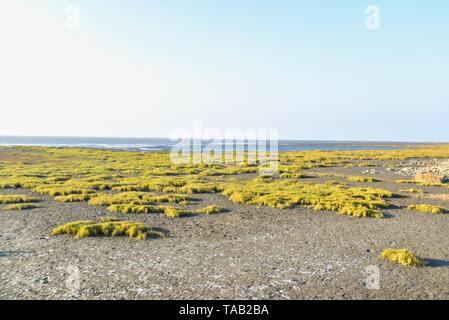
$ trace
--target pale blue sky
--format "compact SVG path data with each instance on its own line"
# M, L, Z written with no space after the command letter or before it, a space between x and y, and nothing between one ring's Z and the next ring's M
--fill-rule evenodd
M425 1L411 0L377 1L350 0L342 1L259 0L221 1L188 0L109 1L74 0L68 1L32 0L15 0L0 4L0 34L3 38L0 81L5 92L0 96L3 118L0 134L31 135L126 136L168 136L175 129L191 129L193 121L201 121L204 128L278 129L282 139L344 140L449 141L447 122L449 118L449 3L443 0ZM80 10L80 30L75 32L65 28L67 5L77 5ZM365 26L367 5L377 5L380 9L380 30L368 31Z

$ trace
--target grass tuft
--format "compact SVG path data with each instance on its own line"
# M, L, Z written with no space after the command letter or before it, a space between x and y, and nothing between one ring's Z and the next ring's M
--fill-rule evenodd
M38 208L38 206L34 204L30 203L21 203L17 204L12 204L5 207L5 210L28 210L36 208Z
M445 213L449 211L449 209L443 207L432 205L425 204L422 204L418 205L412 205L408 206L408 210L415 211L423 213L437 214L441 214Z
M36 198L25 195L0 195L0 204L8 204L21 203L25 203L38 202L38 199Z
M278 180L271 183L262 183L255 181L246 182L242 181L235 185L224 190L223 194L229 198L231 202L285 209L300 205L310 208L316 211L336 211L341 214L356 217L367 217L382 218L384 214L378 209L390 207L390 204L384 199L391 198L395 195L391 192L383 189L363 188L350 188L340 185L318 184L301 183L297 181L289 180Z
M192 199L186 195L173 194L155 195L151 193L141 192L124 192L116 194L99 194L93 197L89 201L89 205L102 206L106 206L122 204L135 205L153 205L159 203L176 203L184 205L191 203Z
M380 181L376 179L371 177L361 176L351 176L353 177L349 177L346 179L350 182L377 182Z
M419 189L409 188L411 189L400 190L400 192L411 193L416 194L420 194L424 193L423 190Z
M196 211L197 213L204 214L214 214L223 212L223 211L219 206L215 205L211 205L197 210Z
M73 235L78 239L88 237L99 237L103 236L110 237L118 237L120 236L133 238L139 240L143 240L149 238L160 238L166 235L162 232L158 231L140 222L130 221L108 221L104 222L86 221L75 221L55 228L50 232L54 235L68 234Z
M69 194L71 195L61 196L57 196L53 199L57 202L83 202L88 201L91 197L91 195L87 194Z
M411 252L407 249L397 249L397 250L389 248L390 249L385 249L381 254L379 258L386 260L388 260L403 266L416 266L414 267L424 266L424 260L420 258L413 253Z
M163 213L164 211L164 207L162 206L145 205L125 204L114 204L107 207L108 211L112 213L137 214L159 213Z

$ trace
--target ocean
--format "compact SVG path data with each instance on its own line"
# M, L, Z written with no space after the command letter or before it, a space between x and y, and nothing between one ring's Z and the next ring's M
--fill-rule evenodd
M47 137L15 136L0 136L0 146L35 146L58 147L71 147L94 148L146 151L169 151L179 141L173 141L168 138L125 138L103 137ZM397 149L399 145L411 145L415 143L387 142L368 142L336 141L304 141L280 140L278 143L278 151L324 150L388 150ZM203 146L211 142L204 140Z

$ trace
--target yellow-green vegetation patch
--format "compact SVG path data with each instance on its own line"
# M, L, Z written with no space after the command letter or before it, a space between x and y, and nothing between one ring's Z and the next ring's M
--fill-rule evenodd
M145 205L123 204L115 204L108 207L108 211L112 213L136 214L162 213L163 213L169 218L176 218L186 214L191 213L189 211L178 208L171 206L161 206Z
M88 201L91 197L91 195L87 194L69 194L71 195L61 196L57 196L53 199L57 202L83 202Z
M161 206L145 205L123 204L115 204L108 207L108 211L112 213L137 214L163 213L169 218L176 218L187 215L204 214L210 214L219 213L223 211L222 209L215 205L211 205L204 208L199 209L195 210L187 210L170 206Z
M432 183L422 182L414 180L396 180L395 182L399 184L415 184L420 186L435 187L444 187L449 188L449 185L444 183Z
M3 189L19 189L24 188L31 189L40 184L41 182L42 184L41 179L36 178L20 177L7 177L9 178L1 181L0 182L0 188Z
M141 205L149 205L159 203L176 203L185 205L190 203L193 199L187 195L171 194L157 195L149 193L141 192L123 192L116 194L98 194L90 199L89 204L99 206L108 206L118 204Z
M217 193L222 191L223 187L221 185L214 183L201 181L197 181L195 182L187 183L186 185L178 189L180 193L191 194L212 193Z
M254 181L246 182L242 181L224 190L223 194L228 197L234 203L240 203L284 209L299 205L305 206L316 211L321 211L325 210L338 212L345 215L357 217L369 217L382 218L384 214L378 209L390 207L390 204L384 199L391 198L395 195L388 190L369 188L350 188L340 185L318 184L302 183L291 180L279 180L268 183L262 183Z
M348 177L347 176L339 174L331 173L315 173L314 175L321 177L325 177L340 178L344 179Z
M68 223L55 228L50 232L54 235L68 234L73 235L78 239L88 237L99 237L103 236L110 237L130 237L139 240L143 240L149 238L160 238L165 236L164 232L159 231L140 222L130 221L123 221L112 220L101 222L89 221L77 221Z
M413 253L407 249L393 249L389 248L384 250L381 254L379 258L390 261L403 266L413 266L417 267L425 265L424 264L424 260L420 258Z
M372 177L360 176L351 176L353 177L349 177L346 179L350 182L378 182L379 180Z
M197 213L204 214L214 214L223 212L223 209L216 205L212 205L196 210Z
M440 214L447 213L449 210L449 209L443 207L432 205L424 204L421 204L417 205L412 205L408 206L408 210L415 211L423 213L436 214Z
M38 208L39 207L35 204L31 203L20 203L16 204L12 204L5 207L5 210L28 210L36 208Z
M202 208L195 210L186 210L177 208L170 206L164 207L164 212L166 216L167 217L171 219L189 215L202 214L214 214L223 212L223 209L215 205L211 205L204 208Z
M170 177L150 177L130 178L126 178L119 180L120 185L113 188L112 189L119 192L130 191L156 191L170 193L190 194L199 193L216 193L222 191L222 187L219 184L205 180L205 178L198 175L189 175L182 178L174 179Z
M409 188L411 189L400 190L400 192L409 193L417 194L421 194L424 193L423 190L419 189Z
M361 167L373 167L377 166L376 164L363 162L364 163L359 163L354 166ZM354 164L350 164L348 165L352 165Z
M269 175L261 175L257 177L254 180L254 181L259 182L265 183L272 182L273 180L273 176Z
M40 201L36 198L25 195L0 195L0 204L5 204L24 203L28 203Z
M190 211L178 208L170 209L158 208L160 204L166 203L187 204L191 202L186 196L199 193L223 193L234 202L285 208L301 205L317 210L329 210L353 216L382 217L381 209L388 206L387 198L392 194L385 190L379 193L370 188L351 188L341 185L305 183L300 180L309 169L354 166L368 166L377 161L391 161L421 158L449 158L449 145L401 147L396 150L305 151L279 152L279 177L271 178L256 178L255 174L266 168L266 164L260 163L250 164L245 160L241 163L204 164L198 163L173 164L169 152L147 152L119 151L79 148L16 147L2 149L2 155L15 157L17 161L5 163L0 166L0 188L27 189L55 197L57 201L67 202L76 201L89 201L93 205L111 206L115 205L142 206L148 207L113 207L114 211L162 211L168 216L178 216ZM142 192L149 195L131 195L118 200L122 196L110 196L106 193L97 195L99 190L112 190L112 192ZM312 173L313 176L331 176L344 180L347 176L328 173ZM148 194L151 192L166 194ZM244 173L246 177L238 177ZM31 203L26 200L21 203Z
M54 197L59 196L65 196L75 194L86 194L95 193L95 189L84 188L70 187L66 187L62 186L58 187L53 186L49 187L45 185L41 186L35 187L33 191L37 192L37 193L49 195Z
M163 212L164 212L167 218L171 219L178 218L183 214L185 214L185 211L181 210L181 209L170 206L166 206L168 207L163 208Z
M117 217L109 216L101 216L100 218L99 216L99 221L102 222L107 222L120 221L122 220Z
M282 178L293 179L310 178L310 176L301 173L297 173L285 172L283 173L281 173L280 176Z
M326 181L325 184L327 185L340 186L344 186L345 184L341 182L337 181Z
M88 203L95 206L107 206L117 204L133 204L142 203L141 198L146 193L140 192L123 192L116 194L97 194L92 197L91 198Z
M146 213L144 214L153 213L163 213L166 207L162 206L145 205L127 204L114 204L107 207L108 211L112 213L124 213L126 214L137 213L141 214Z
M418 182L413 180L407 180L401 179L403 180L396 180L395 182L399 184L418 184Z

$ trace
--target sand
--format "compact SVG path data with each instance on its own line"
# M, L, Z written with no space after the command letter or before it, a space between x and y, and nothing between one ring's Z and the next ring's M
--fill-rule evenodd
M228 212L207 216L199 216L169 220L162 215L148 214L121 215L126 219L141 221L168 230L171 234L167 238L141 241L125 238L88 238L77 240L69 236L52 236L49 231L59 224L74 220L94 219L107 213L104 208L93 207L83 203L56 203L50 197L39 195L23 190L0 190L1 194L31 194L41 199L40 208L27 211L6 211L0 208L0 298L5 299L449 299L449 214L431 215L407 211L404 206L413 203L429 203L449 207L448 198L443 196L425 199L403 198L392 200L399 208L384 210L386 218L378 220L353 218L339 215L334 212L315 212L301 207L285 210L233 204L221 195L197 195L203 200L201 206L210 203L226 208ZM427 260L427 266L422 268L402 267L377 259L380 252L387 247L408 248ZM391 172L380 166L368 169L379 171L373 176L388 182L368 183L352 183L349 185L379 187L394 191L416 187L412 185L395 184L393 180L412 178ZM359 175L368 168L324 168L309 170L308 174L328 172L349 175ZM372 271L380 270L379 289L365 286ZM419 187L432 195L449 193L449 189L438 187ZM310 181L344 180L331 177L310 179Z

